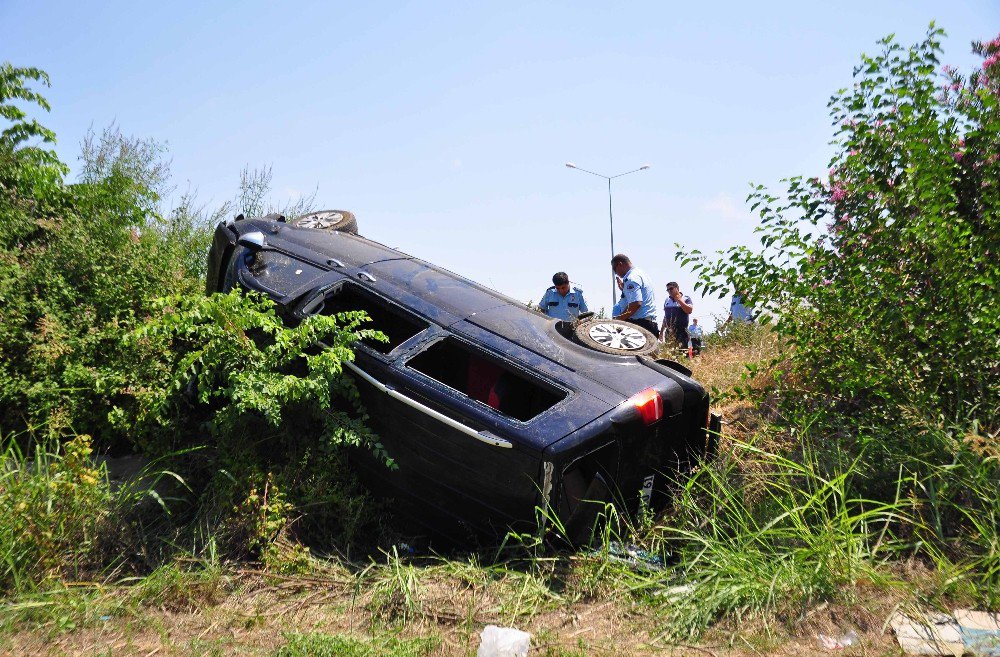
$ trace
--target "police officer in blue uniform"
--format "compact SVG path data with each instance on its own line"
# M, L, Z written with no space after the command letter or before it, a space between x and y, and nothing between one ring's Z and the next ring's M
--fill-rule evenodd
M547 289L539 304L539 309L544 313L552 317L563 320L575 319L582 313L589 312L581 289L577 287L570 287L570 282L568 276L565 272L558 272L552 276L553 285Z
M613 318L631 322L644 328L655 336L659 334L656 318L656 308L655 295L653 288L645 274L631 263L630 259L625 254L616 254L611 261L613 272L623 279L623 295L625 302L625 309Z

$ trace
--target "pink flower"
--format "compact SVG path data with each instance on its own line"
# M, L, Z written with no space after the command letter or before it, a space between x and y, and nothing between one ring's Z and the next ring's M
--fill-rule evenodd
M983 69L990 68L1000 60L1000 53L995 53L988 57L983 63Z
M834 183L831 190L831 200L834 202L838 202L842 200L846 197L846 190L838 183Z
M832 284L832 281L829 279L823 279L822 283L824 286L828 286Z
M953 153L953 157L956 162L960 162L964 156L964 153L960 151L957 151Z
M958 81L954 82L950 85L950 89L953 91L958 91L960 87L960 85Z
M883 125L883 121L880 119L879 119L875 121L875 125L876 127L880 127Z
M849 152L849 156L854 156L858 155L858 151L856 150L852 150Z

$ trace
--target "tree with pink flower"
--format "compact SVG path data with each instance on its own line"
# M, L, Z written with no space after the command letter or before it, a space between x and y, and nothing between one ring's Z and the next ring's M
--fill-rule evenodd
M787 408L807 406L835 422L870 428L896 427L904 420L918 426L948 418L963 426L1000 431L1000 170L1000 37L971 46L983 59L981 67L967 73L939 64L941 31L932 25L923 41L907 48L889 37L879 41L881 53L863 57L854 71L854 84L836 93L829 101L835 150L826 178L792 177L780 194L756 185L747 200L759 215L760 249L735 247L710 258L694 250L678 254L699 276L698 289L723 296L733 284L752 297L788 346L783 391Z

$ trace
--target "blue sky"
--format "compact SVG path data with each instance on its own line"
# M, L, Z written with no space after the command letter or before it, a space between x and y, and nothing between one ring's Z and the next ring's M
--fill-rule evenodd
M453 270L523 300L539 299L554 271L565 270L585 290L591 306L611 305L607 183L564 166L565 162L610 175L650 163L653 168L614 181L615 250L627 253L653 280L661 304L667 280L676 280L695 300L695 315L711 327L711 315L726 312L728 301L695 296L691 276L676 265L674 242L706 252L752 241L753 219L743 202L751 182L777 187L781 177L824 173L832 131L825 106L832 92L851 83L851 71L862 52L875 52L877 39L894 32L903 44L919 41L932 19L947 30L945 61L966 68L975 63L968 42L996 36L1000 28L998 0L718 3L487 3L59 2L0 0L0 24L5 25L0 60L43 68L52 76L51 113L41 121L56 131L61 158L75 166L81 140L92 125L97 131L115 121L123 132L167 143L176 185L197 190L201 201L212 207L234 196L242 167L272 166L277 201L318 190L317 206L355 211L362 234Z

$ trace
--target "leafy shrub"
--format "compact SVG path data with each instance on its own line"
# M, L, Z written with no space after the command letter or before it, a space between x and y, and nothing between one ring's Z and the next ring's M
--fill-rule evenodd
M974 47L986 59L982 68L965 78L949 67L937 74L941 31L932 28L924 41L908 49L886 37L881 54L863 59L851 88L839 91L830 101L837 151L824 178L789 178L785 195L775 195L758 185L748 198L760 214L761 251L733 247L713 262L696 251L681 256L700 276L699 288L720 294L731 284L744 291L790 346L796 392L788 397L791 403L834 409L840 421L854 414L860 424L892 426L905 419L900 409L911 409L917 423L942 417L967 423L977 420L987 433L995 430L1000 398L1000 302L995 291L1000 282L1000 197L998 193L1000 138L998 39Z
M213 523L228 536L230 545L267 558L275 542L290 523L292 510L306 503L314 509L306 525L315 527L319 533L351 539L352 528L360 522L361 503L342 459L345 446L371 450L391 467L392 462L375 435L365 425L367 417L352 379L343 373L343 360L354 360L350 345L361 339L386 339L382 333L360 326L369 319L361 311L312 316L293 327L285 325L270 300L258 294L233 291L226 294L169 297L158 301L156 314L129 334L125 341L168 356L137 369L134 406L115 408L114 422L148 438L142 445L146 453L168 453L194 439L213 448L188 466L201 469L211 482L204 490L201 513L214 517Z
M283 327L266 300L235 295L203 298L204 271L212 224L233 205L208 213L186 192L173 210L164 211L162 199L172 191L164 147L151 140L126 137L114 126L84 139L79 183L66 181L68 169L47 146L56 138L21 107L50 108L34 87L49 84L44 71L0 65L0 115L11 124L0 135L0 334L0 435L18 435L25 454L34 451L34 427L42 427L53 439L87 432L98 450L142 451L153 457L181 452L169 465L201 500L202 507L173 518L180 523L195 518L227 533L237 551L265 554L300 505L309 504L315 511L304 524L319 534L351 533L365 522L366 505L344 465L343 446L358 445L385 454L365 425L355 388L342 373L340 360L353 358L348 343L376 333L359 327L363 315L314 318L290 330ZM236 204L247 210L269 207L270 168L260 172L245 170ZM289 212L305 211L313 197L304 197ZM311 349L321 336L331 348ZM185 449L195 444L212 447L195 453Z
M778 385L767 393L780 395L780 417L793 436L809 427L799 468L808 466L820 484L850 474L851 502L842 520L885 509L892 521L882 524L950 576L946 587L995 605L1000 572L998 438L1000 411L1000 261L1000 40L972 44L984 64L967 76L939 64L941 32L932 25L924 41L906 49L889 37L881 41L882 53L863 57L852 86L835 93L829 104L837 148L826 177L790 178L782 195L757 185L748 198L760 215L760 251L736 246L713 261L697 251L678 255L700 275L698 288L722 295L730 285L744 292L788 349L775 360ZM703 564L691 576L701 580L722 568L734 573L741 558L758 552L780 565L796 557L826 520L820 518L796 526L791 544L776 535L757 536L760 526L720 526L718 521L691 519L683 526L699 527L686 536ZM757 520L778 501L815 490L806 479L790 488L782 481L768 483L761 498L733 517ZM867 565L878 556L870 527L838 521L839 540ZM750 590L745 600L733 585L718 602L722 610L757 609L775 590ZM715 495L728 500L735 491L715 485L728 480L721 465L701 472L694 485L710 476ZM797 516L798 502L772 522L766 526L771 535ZM772 465L768 471L791 472L795 459ZM815 582L801 581L792 587L811 595ZM707 608L700 602L691 607L690 623ZM825 563L830 580L819 584L826 589L840 581ZM901 498L910 505L905 516L893 511ZM847 553L831 565L849 564Z
M0 300L5 308L0 326L0 431L22 433L28 427L45 426L53 435L72 430L93 435L97 444L105 447L117 437L107 423L107 406L127 384L132 365L160 355L131 348L119 339L123 328L140 321L149 313L152 299L168 294L193 293L201 289L197 268L183 248L204 244L208 229L204 218L183 205L165 221L156 212L156 205L165 189L168 173L161 148L152 142L127 138L115 129L85 141L82 183L69 185L64 179L68 170L45 145L56 138L12 102L27 101L48 110L46 100L28 86L31 80L47 85L48 77L41 71L0 65L0 114L13 124L0 135Z

